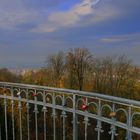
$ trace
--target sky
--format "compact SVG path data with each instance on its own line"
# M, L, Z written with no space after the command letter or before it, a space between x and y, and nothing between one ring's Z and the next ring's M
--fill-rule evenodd
M67 51L71 48L88 48L90 52L97 57L111 56L116 55L126 55L136 65L140 66L140 0L11 0L0 0L0 68L5 67L19 68L24 67L39 67L44 66L45 62L47 56L51 54L56 53L59 51Z

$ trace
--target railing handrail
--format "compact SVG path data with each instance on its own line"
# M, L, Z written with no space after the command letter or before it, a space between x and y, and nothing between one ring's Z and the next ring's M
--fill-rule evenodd
M17 87L19 86L23 88L28 88L35 89L46 90L55 92L59 92L67 94L74 94L80 96L80 95L83 96L95 98L98 98L112 102L115 102L128 105L129 106L133 106L140 107L140 101L136 101L136 100L129 99L118 97L107 95L97 93L93 92L90 92L75 90L61 88L57 88L45 86L36 85L26 84L17 83L5 82L0 82L0 85L3 86L10 86Z

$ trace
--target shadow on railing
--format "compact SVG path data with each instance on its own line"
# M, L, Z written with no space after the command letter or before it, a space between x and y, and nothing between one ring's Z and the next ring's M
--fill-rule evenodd
M85 140L94 140L92 139L101 140L117 140L115 139L122 140L133 140L140 140L140 102L138 101L131 100L115 97L94 93L71 90L64 89L52 88L41 86L29 85L13 83L0 82L0 140L26 140L24 139L33 140Z

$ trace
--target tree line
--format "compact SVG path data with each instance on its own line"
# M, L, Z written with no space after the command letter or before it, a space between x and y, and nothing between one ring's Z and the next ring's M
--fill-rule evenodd
M71 49L67 52L60 51L60 52L53 54L49 55L46 59L46 66L42 68L40 68L37 72L31 71L21 76L21 75L18 76L11 73L6 69L1 69L0 72L0 81L4 81L17 82L27 83L55 87L66 88L71 89L88 91L111 95L114 96L118 96L126 98L135 99L139 100L140 98L139 91L140 93L140 85L138 81L140 76L140 69L132 64L132 62L125 56L124 55L111 57L97 58L86 48L73 48L75 49Z

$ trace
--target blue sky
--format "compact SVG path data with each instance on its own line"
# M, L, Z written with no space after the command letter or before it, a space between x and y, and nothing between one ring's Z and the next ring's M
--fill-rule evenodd
M119 55L125 54L132 60L134 64L140 65L140 0L11 0L0 0L0 67L36 67L43 66L46 58L50 54L55 53L61 50L67 51L70 48L81 47L85 47L89 49L96 57Z

